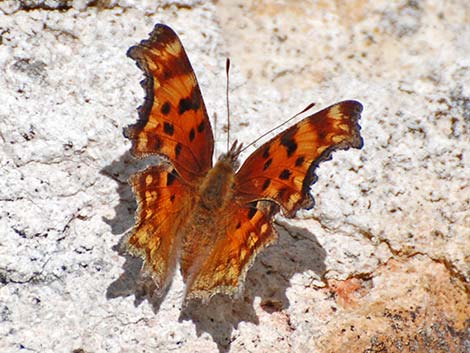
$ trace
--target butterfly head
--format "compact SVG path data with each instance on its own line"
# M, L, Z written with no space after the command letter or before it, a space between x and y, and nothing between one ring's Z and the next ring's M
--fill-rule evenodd
M238 143L237 139L232 145L228 152L219 156L218 160L228 162L232 166L233 170L237 170L240 164L238 158L242 149L243 145L242 143Z

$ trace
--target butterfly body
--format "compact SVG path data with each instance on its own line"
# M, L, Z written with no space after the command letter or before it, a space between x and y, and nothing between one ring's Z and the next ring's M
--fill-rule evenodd
M235 172L231 163L226 160L219 160L215 166L209 170L207 174L200 183L199 188L193 191L194 197L194 202L191 213L181 228L183 243L180 263L183 277L189 277L189 274L198 272L197 268L210 253L217 239L224 236L226 221L219 216L227 213L229 208L235 202L234 197L234 190Z
M157 24L148 39L129 49L128 54L147 75L142 84L146 91L145 103L139 110L140 121L124 129L124 135L132 141L131 153L140 159L153 154L164 157L166 161L159 165L149 167L133 176L130 181L137 199L136 223L127 240L129 252L143 257L145 269L151 274L159 291L166 288L178 263L186 286L186 299L198 298L206 301L217 292L232 295L240 293L248 270L259 252L278 238L272 223L274 215L282 209L285 216L294 217L298 209L313 207L313 200L309 193L310 187L316 180L315 169L321 161L329 159L333 150L363 147L358 122L363 105L355 101L340 102L309 116L276 136L253 152L240 167L238 160L242 145L236 144L213 165L212 158L214 143L212 131L195 75L177 35L168 26Z

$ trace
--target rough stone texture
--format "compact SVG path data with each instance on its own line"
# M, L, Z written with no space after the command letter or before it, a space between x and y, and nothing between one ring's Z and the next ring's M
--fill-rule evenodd
M201 1L142 1L7 1L0 3L0 301L0 352L69 352L197 352L344 352L344 346L354 352L470 352L470 180L470 6L468 1L384 1L316 2L220 1L214 4ZM180 34L195 69L211 116L217 112L216 134L218 154L224 151L225 91L225 56L232 58L231 91L232 135L247 143L313 101L319 108L345 98L359 99L365 106L361 127L366 146L360 151L338 152L318 169L319 180L312 189L317 205L312 211L301 212L297 220L277 219L280 241L261 254L250 271L243 298L232 300L217 296L207 307L196 304L181 309L182 279L177 275L166 297L157 299L139 273L140 261L120 252L120 242L133 223L135 202L126 179L145 164L128 156L129 143L122 137L122 127L137 120L136 107L142 103L141 73L125 55L127 48L145 37L156 22L168 23Z

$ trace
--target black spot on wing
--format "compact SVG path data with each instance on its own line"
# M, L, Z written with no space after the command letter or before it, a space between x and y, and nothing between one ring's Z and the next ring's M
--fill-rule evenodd
M181 152L182 146L180 143L177 143L175 147L175 154L176 158L178 158Z
M266 161L263 167L263 171L264 170L268 169L272 162L272 158L270 158L270 159Z
M187 111L191 110L196 111L200 108L201 104L201 97L197 89L193 88L191 95L188 97L180 99L178 107L178 111L180 115L184 114Z
M192 104L190 98L184 98L179 100L178 111L179 115L181 115L187 111L192 109Z
M168 186L172 185L176 178L176 175L172 172L168 174L167 175L167 181L166 185Z
M292 154L296 151L298 146L295 140L295 135L298 129L296 126L292 126L294 127L289 128L282 136L280 141L281 145L285 147L287 152L288 157L292 156Z
M189 135L189 140L192 142L194 140L195 136L195 129L193 128L191 128Z
M284 169L280 174L279 177L280 179L285 180L289 179L290 175L291 177L291 173L288 169Z
M166 134L172 136L174 132L174 125L170 123L166 122L164 122L164 125L163 129Z
M303 165L305 159L304 156L300 156L302 157L298 157L295 162L295 166L298 167L302 166L302 163Z
M240 229L241 225L241 222L238 222L236 226L236 229Z
M205 127L205 124L203 120L198 126L197 129L199 133L201 133L204 131Z
M268 145L263 152L263 155L262 155L264 159L267 159L268 158L270 154L269 155L270 148Z
M173 194L170 196L170 200L172 204L173 203L175 199L175 194Z
M263 191L267 189L269 186L271 182L271 180L270 179L266 179L262 186L262 189Z
M161 110L160 110L163 115L167 115L169 114L171 110L171 106L169 102L167 101L162 105Z
M288 157L292 156L292 155L296 150L298 146L294 139L291 140L285 140L283 144L282 140L281 138L281 144L286 148Z

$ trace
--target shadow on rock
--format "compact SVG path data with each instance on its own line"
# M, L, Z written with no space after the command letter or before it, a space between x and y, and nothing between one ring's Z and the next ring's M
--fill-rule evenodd
M196 327L196 332L198 336L205 332L209 333L218 346L220 352L227 352L230 348L232 338L232 331L237 328L240 322L260 323L255 310L255 298L259 296L261 308L270 313L283 310L289 306L286 291L294 274L311 270L321 277L325 271L325 259L326 253L312 233L304 228L290 226L287 231L277 226L279 237L278 242L267 248L258 255L252 267L248 272L244 291L240 298L233 299L223 295L216 295L206 305L196 301L192 301L182 308L179 321L191 320ZM101 173L118 182L117 191L120 197L120 202L115 208L116 216L112 219L103 219L110 226L113 234L122 234L131 229L134 223L134 214L136 207L135 198L127 181L132 174L155 162L134 160L127 152L121 158L102 169ZM136 307L147 298L157 313L166 295L157 296L152 280L142 273L142 260L126 254L122 245L125 235L113 249L126 259L123 268L124 272L118 279L109 285L107 292L107 298L123 297L134 295Z
M129 152L125 152L119 159L104 167L99 173L110 178L118 183L117 192L118 192L120 201L115 208L115 215L113 219L103 218L104 222L110 225L112 234L122 234L132 228L134 224L134 214L137 206L132 189L128 181L131 176L137 172L146 168L147 166L158 163L159 159L156 157L151 157L144 160L138 160L131 156Z

